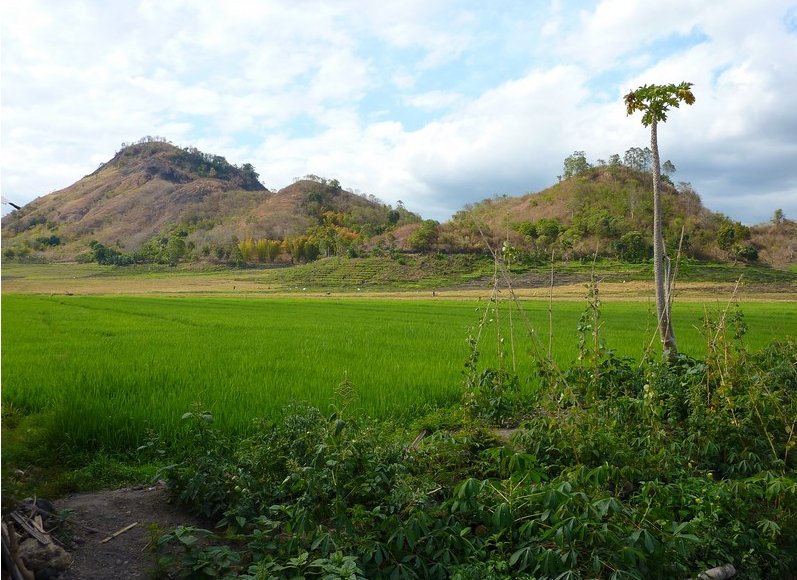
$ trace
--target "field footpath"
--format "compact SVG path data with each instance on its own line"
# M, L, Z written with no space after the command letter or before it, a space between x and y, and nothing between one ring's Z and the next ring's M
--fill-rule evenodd
M138 295L250 297L311 297L420 299L435 297L450 299L476 299L488 296L492 289L488 280L482 286L471 284L464 288L414 289L386 289L350 288L323 289L284 286L258 279L258 271L187 272L161 273L153 275L113 275L101 276L78 271L78 275L66 277L60 268L48 276L38 269L33 276L16 273L2 276L2 293L61 295ZM689 282L676 284L675 300L699 301L728 299L732 296L735 284L724 282ZM736 294L740 301L797 301L797 286L789 285L742 284ZM602 282L598 278L599 288L603 297L615 299L644 300L654 298L653 282L634 281L624 282ZM553 286L553 300L583 300L586 286L580 282ZM552 288L541 285L533 288L520 287L513 289L520 299L550 299ZM501 297L509 297L505 287L501 292Z

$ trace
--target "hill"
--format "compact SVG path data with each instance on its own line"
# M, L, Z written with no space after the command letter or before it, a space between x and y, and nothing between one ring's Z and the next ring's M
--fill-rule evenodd
M258 181L258 176L250 166L238 168L227 163L223 157L208 155L192 149L184 150L164 142L146 142L125 147L109 161L71 186L42 197L3 218L3 237L16 242L21 252L27 242L34 249L41 249L40 238L47 238L59 243L43 243L51 257L65 257L83 250L91 239L123 249L135 249L157 234L178 222L198 222L212 216L214 221L228 218L237 213L249 211L272 194Z
M511 259L518 264L550 261L550 257L589 260L595 253L633 263L648 261L652 253L652 182L649 166L626 153L629 163L617 161L591 166L579 151L565 161L565 177L546 190L517 197L495 197L464 208L445 224L422 219L400 205L395 209L373 197L344 190L338 181L309 175L278 191L266 189L251 164L235 166L218 156L156 140L147 139L123 147L111 160L69 187L40 198L2 219L3 257L25 261L76 259L109 264L148 262L208 261L238 264L258 262L309 262L321 257L382 255L397 252L485 253L485 241L499 249L508 239ZM704 207L697 192L687 183L674 184L666 177L663 190L665 237L671 257L680 249L684 256L703 260L762 262L782 268L794 264L797 224L780 216L771 223L751 228Z
M166 142L144 140L124 147L109 161L71 186L42 197L3 218L2 227L5 257L27 259L70 259L85 253L92 242L96 242L108 256L126 256L132 261L170 261L189 258L246 259L242 241L251 240L253 246L262 239L285 244L286 240L305 237L294 244L315 248L308 256L334 253L354 243L420 218L402 208L393 209L372 196L363 196L344 190L337 181L310 176L276 192L267 190L250 164L239 167L228 163L224 157L204 153L194 148L182 149ZM289 258L292 247L279 247ZM92 251L97 256L96 243Z
M439 228L438 243L454 250L466 251L482 246L485 239L495 248L499 248L507 238L522 259L550 260L551 254L567 259L592 257L595 253L631 262L646 261L652 254L651 244L653 215L652 198L652 178L648 172L618 164L590 167L540 192L517 197L496 197L468 206ZM664 183L662 199L665 219L665 239L671 255L677 252L680 242L683 256L728 261L755 261L759 255L770 257L772 253L763 234L753 235L754 230L704 207L699 196L688 183L672 184ZM769 231L767 226L759 226L755 232ZM781 229L785 232L789 227L782 224Z

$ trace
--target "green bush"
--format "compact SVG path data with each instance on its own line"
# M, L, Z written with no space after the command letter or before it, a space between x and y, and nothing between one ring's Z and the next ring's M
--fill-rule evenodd
M135 262L134 258L129 255L121 253L94 240L89 243L94 261L101 265L112 265L125 266L134 264Z
M621 236L620 239L614 242L614 251L619 259L627 262L636 263L643 262L649 259L652 254L652 246L645 238L641 232L635 231L631 231Z
M433 220L424 220L419 226L408 238L409 245L412 250L418 252L425 252L430 251L437 242L439 233L438 228L439 224Z
M734 247L734 252L737 257L744 260L749 261L754 261L758 259L758 249L753 245L749 243L742 244L736 244Z

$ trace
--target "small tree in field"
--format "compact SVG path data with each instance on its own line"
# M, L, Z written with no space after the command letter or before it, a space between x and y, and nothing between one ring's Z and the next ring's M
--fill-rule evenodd
M671 319L671 303L669 293L669 269L665 272L664 262L666 258L663 236L663 225L661 205L661 170L657 139L657 123L666 121L668 112L672 107L679 108L681 102L691 105L696 101L691 89L693 83L683 82L679 84L657 85L644 85L624 96L628 116L641 110L643 126L651 128L651 146L653 170L654 224L653 244L654 248L654 277L656 293L656 300L660 334L665 359L672 360L677 354L677 347Z

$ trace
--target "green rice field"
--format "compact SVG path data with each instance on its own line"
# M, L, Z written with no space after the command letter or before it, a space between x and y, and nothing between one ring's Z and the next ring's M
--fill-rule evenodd
M11 409L19 416L36 415L45 427L48 446L70 450L132 450L143 442L149 429L168 437L181 427L180 416L193 409L210 410L221 428L235 432L246 432L253 418L274 416L291 400L307 401L324 409L335 402L336 387L346 376L355 388L354 410L378 417L408 415L419 408L449 404L459 399L469 331L481 320L487 301L399 300L339 298L304 299L99 296L42 296L5 294L2 300L2 398L4 413ZM606 347L637 359L654 334L654 319L648 302L605 302L601 310ZM797 304L756 302L741 306L749 329L747 345L758 349L774 338L797 335ZM586 304L579 301L553 301L553 357L564 367L577 357L577 324ZM676 303L674 321L681 351L699 358L706 350L700 327L706 312L716 317L723 304ZM521 377L531 376L530 344L520 312L512 310L513 336L505 334L506 364L512 364L511 345L515 346L515 364ZM525 301L523 307L543 346L548 347L549 302ZM496 325L483 328L481 363L496 366ZM497 313L504 329L510 328L509 308L504 304Z

